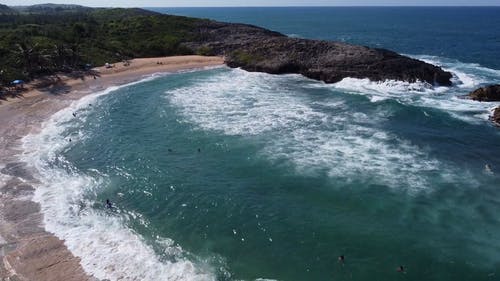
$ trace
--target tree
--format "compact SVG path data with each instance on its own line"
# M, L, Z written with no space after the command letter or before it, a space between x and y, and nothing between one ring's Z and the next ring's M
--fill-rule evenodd
M48 63L47 57L43 56L40 51L37 44L32 44L28 42L22 42L16 44L17 50L15 51L17 59L17 63L21 66L26 74L29 78L33 78L36 73L40 72L46 68Z
M54 66L55 69L63 69L67 67L68 65L68 59L69 61L71 54L70 56L71 49L67 48L65 44L61 43L60 44L56 44L53 46L52 55L52 59Z

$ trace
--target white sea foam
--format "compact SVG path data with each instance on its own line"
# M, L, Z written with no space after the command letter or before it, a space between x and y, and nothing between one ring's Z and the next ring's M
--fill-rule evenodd
M339 82L332 85L323 85L323 87L330 87L336 90L341 90L345 92L367 96L373 102L380 102L388 99L392 99L406 105L424 107L435 108L448 113L455 118L474 123L484 122L488 120L492 109L500 105L500 102L487 103L483 103L463 98L469 92L478 87L486 83L494 83L500 81L500 71L483 67L477 64L468 64L453 60L431 56L412 56L416 58L432 64L438 65L451 72L453 76L452 81L454 86L450 87L446 87L434 86L428 83L422 82L411 83L398 81L390 81L376 82L366 79L346 78Z
M390 186L399 186L404 185L410 190L414 190L429 187L429 183L422 174L428 172L438 171L441 167L438 161L431 158L417 147L381 132L360 126L348 126L344 129L353 132L348 134L344 131L336 132L321 132L305 129L295 131L292 139L283 139L268 149L272 151L273 158L287 157L295 160L299 170L308 170L312 172L316 170L324 170L330 177L341 178L346 182L359 181ZM397 143L394 145L388 144L391 140ZM315 138L309 138L312 134Z
M281 77L258 73L251 73L236 69L230 72L236 74L231 77L214 76L203 82L178 89L168 94L169 101L182 107L184 116L194 123L205 129L222 131L229 135L255 135L270 131L285 129L304 119L312 119L317 113L307 106L296 101L286 83L272 83L276 79L287 79L286 76ZM262 92L266 93L266 97L262 98Z
M408 55L410 56L428 63L440 66L444 69L453 73L455 72L459 72L469 76L480 80L475 82L492 82L488 80L496 80L500 79L500 70L493 69L482 66L476 63L466 63L453 59L443 57L424 55Z
M429 186L422 174L435 172L439 170L443 181L448 173L441 163L431 157L421 148L377 128L377 124L386 118L387 113L382 110L370 116L353 108L338 100L312 101L308 95L295 88L286 87L298 77L284 76L275 76L259 73L250 73L239 70L232 70L228 73L224 73L199 81L193 85L177 88L166 93L167 100L178 108L187 121L194 124L200 129L217 131L230 135L255 137L264 144L262 155L270 160L279 162L283 160L293 163L299 172L308 173L325 172L332 177L341 178L348 181L361 180L397 187L403 186L410 189L421 189ZM415 85L408 84L400 84L402 93ZM424 90L431 86L422 85Z
M34 200L40 203L46 229L65 241L65 244L72 253L81 258L81 263L85 271L99 279L118 280L216 280L211 267L202 262L194 262L189 260L186 252L172 241L166 238L158 237L158 244L163 247L166 258L160 258L150 246L136 233L125 226L124 216L118 212L104 211L91 207L95 204L84 197L107 183L107 175L94 171L83 172L75 170L59 153L77 142L68 142L63 135L77 123L72 116L72 112L78 112L78 119L85 120L84 110L88 110L88 104L98 102L97 97L110 93L120 87L112 87L102 92L87 96L55 114L43 125L40 133L28 135L23 140L24 153L21 158L36 168L40 182L35 192ZM81 132L76 138L86 137Z

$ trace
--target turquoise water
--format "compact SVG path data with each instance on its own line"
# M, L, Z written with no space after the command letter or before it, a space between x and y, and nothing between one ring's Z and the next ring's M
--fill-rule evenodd
M428 84L393 82L377 83L356 79L346 79L336 84L328 85L296 75L275 76L225 67L159 76L87 97L58 113L44 125L42 132L25 138L26 158L39 170L40 186L34 199L42 204L47 228L65 240L70 250L81 257L84 268L99 278L114 280L491 280L497 280L500 267L500 221L497 215L500 211L500 132L486 120L494 105L465 100L459 97L477 86L500 81L500 71L491 67L444 57L431 53L415 57L443 66L454 73L454 87L435 88ZM105 208L104 201L108 198L113 202L113 210ZM406 274L395 272L399 265L405 265ZM345 255L345 264L338 263L338 255Z

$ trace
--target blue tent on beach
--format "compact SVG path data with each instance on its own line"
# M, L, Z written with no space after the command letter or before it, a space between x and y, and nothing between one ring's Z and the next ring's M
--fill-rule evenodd
M22 80L15 80L10 83L13 85L20 85L24 83L24 81Z

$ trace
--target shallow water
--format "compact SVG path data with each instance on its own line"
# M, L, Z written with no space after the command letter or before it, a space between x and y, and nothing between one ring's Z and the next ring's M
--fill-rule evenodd
M165 75L89 96L55 115L45 125L41 133L24 138L25 158L39 170L41 183L34 198L41 204L48 230L56 233L81 260L84 268L99 278L115 280L255 280L259 278L290 280L495 280L500 266L499 218L500 204L500 132L487 121L489 112L495 105L464 100L460 97L477 86L500 81L500 70L431 54L413 56L442 66L454 73L454 86L450 88L435 87L422 83L411 84L392 81L376 83L358 79L346 79L339 83L328 85L296 75L276 76L224 68ZM400 263L408 269L405 275L395 272ZM106 197L114 203L112 211L104 207ZM344 266L337 262L339 254L347 256Z

